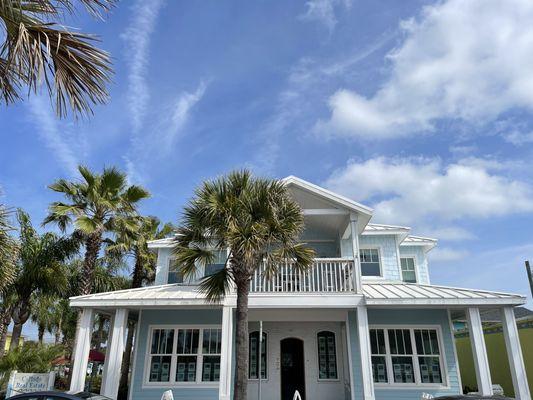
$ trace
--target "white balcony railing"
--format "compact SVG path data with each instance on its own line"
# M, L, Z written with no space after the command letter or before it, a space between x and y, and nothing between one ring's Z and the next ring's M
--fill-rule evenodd
M349 292L356 292L356 276L353 260L349 260L337 258L327 259L321 259L316 259L312 267L305 271L299 271L294 268L294 263L290 262L280 265L278 269L278 273L270 279L267 279L264 274L265 268L263 267L255 272L252 278L250 291L253 293L270 293L274 292L295 293Z

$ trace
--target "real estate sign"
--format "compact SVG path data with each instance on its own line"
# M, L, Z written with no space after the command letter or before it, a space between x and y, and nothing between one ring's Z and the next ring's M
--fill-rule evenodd
M6 398L23 393L52 390L54 386L55 376L55 372L45 373L20 373L14 370L10 375L10 377L6 394Z

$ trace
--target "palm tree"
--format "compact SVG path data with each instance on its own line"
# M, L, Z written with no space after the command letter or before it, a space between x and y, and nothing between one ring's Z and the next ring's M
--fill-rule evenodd
M15 277L15 267L18 250L18 245L15 239L11 236L10 232L14 230L10 222L11 211L1 204L0 205L0 292L1 292L12 283Z
M14 238L9 233L14 229L10 222L11 211L0 203L0 294L1 298L0 313L0 356L4 352L7 335L8 327L11 321L12 307L13 303L11 300L12 294L8 289L13 282L15 277L16 267L16 262L18 254L18 244Z
M160 227L160 220L152 216L144 217L140 216L136 218L137 224L137 229L131 230L128 225L123 230L118 229L116 241L109 240L106 250L109 254L120 257L125 256L131 256L134 260L134 266L132 276L131 288L139 288L145 283L152 282L154 278L156 265L156 255L148 250L148 241L163 238L168 236L175 231L175 227L171 224L167 223ZM121 373L120 387L124 388L127 384L133 344L134 323L130 321L128 325L128 331L124 356L122 364Z
M46 294L36 293L31 300L31 321L38 326L38 342L42 344L44 339L45 332L54 333L55 329L59 324L60 315L57 311L57 305L61 296L54 296Z
M300 207L291 197L285 185L280 181L253 177L249 171L244 170L232 173L216 180L204 182L195 192L195 196L185 208L181 224L177 231L175 252L183 274L187 277L195 276L199 266L214 261L214 249L229 249L224 268L202 280L199 287L210 301L219 302L228 292L231 286L235 284L237 296L236 329L236 372L234 392L234 400L246 400L248 379L248 300L251 276L265 264L265 275L268 280L277 273L280 263L292 260L296 269L301 271L311 267L315 252L297 241L304 225L304 219Z
M94 173L84 166L79 166L79 171L82 177L81 182L70 182L62 178L48 187L53 190L64 195L68 202L53 202L49 209L49 214L45 219L44 224L55 222L63 232L73 223L77 233L83 237L85 244L85 256L81 275L78 295L91 294L95 270L105 234L114 230L117 226L126 227L136 211L136 205L141 200L150 196L144 188L134 185L128 186L126 175L114 168L105 168L102 174ZM133 220L131 221L132 229L136 228Z
M18 346L23 326L31 316L31 300L33 296L62 295L66 292L68 283L63 262L78 250L79 245L76 239L60 237L54 233L48 232L41 235L36 232L32 225L28 214L19 209L17 215L20 227L20 250L17 265L17 275L11 290L15 293L16 299L11 315L14 323L10 347L10 351Z
M93 105L106 103L109 97L106 86L112 75L111 63L109 54L93 45L96 40L94 36L67 29L52 20L63 20L67 14L73 14L76 8L74 0L0 0L0 26L3 30L0 35L4 42L0 46L0 95L5 103L10 104L22 98L21 93L26 86L30 91L36 92L42 83L46 86L49 96L55 99L55 107L58 115L63 118L67 113L67 106L77 115L91 114ZM115 0L79 0L92 15L99 16L100 11L107 12L112 6Z

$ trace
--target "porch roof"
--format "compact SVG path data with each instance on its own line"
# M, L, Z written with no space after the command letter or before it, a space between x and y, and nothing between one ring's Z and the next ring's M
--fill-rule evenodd
M372 306L464 306L518 305L525 304L526 298L520 295L505 293L430 285L425 285L391 282L363 282L363 292L365 304ZM74 307L126 307L141 308L145 307L198 306L205 306L213 303L207 303L204 295L197 290L198 286L187 286L179 284L162 285L100 293L83 296L71 297L70 304ZM324 297L347 296L348 294L340 294L333 292L314 294L324 301ZM262 293L255 293L250 295L251 299L257 297L255 303L260 301ZM284 302L288 301L286 297L292 295L288 293L279 293L279 296L284 298ZM267 293L271 296L276 296L276 293ZM294 297L301 296L295 292Z
M523 296L516 294L470 289L443 286L418 284L398 282L364 282L362 286L367 305L450 305L463 305L467 306L474 305L515 305L524 304L526 300Z

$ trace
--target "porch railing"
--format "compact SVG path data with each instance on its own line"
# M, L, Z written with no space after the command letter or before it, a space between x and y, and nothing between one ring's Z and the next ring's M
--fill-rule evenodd
M329 259L323 258L316 259L312 267L305 271L300 271L294 268L294 263L288 262L283 264L278 267L278 273L268 280L265 275L265 267L263 266L260 270L256 270L252 278L250 291L253 293L269 293L274 292L278 293L282 292L289 293L355 292L356 288L356 276L353 260L334 258Z

